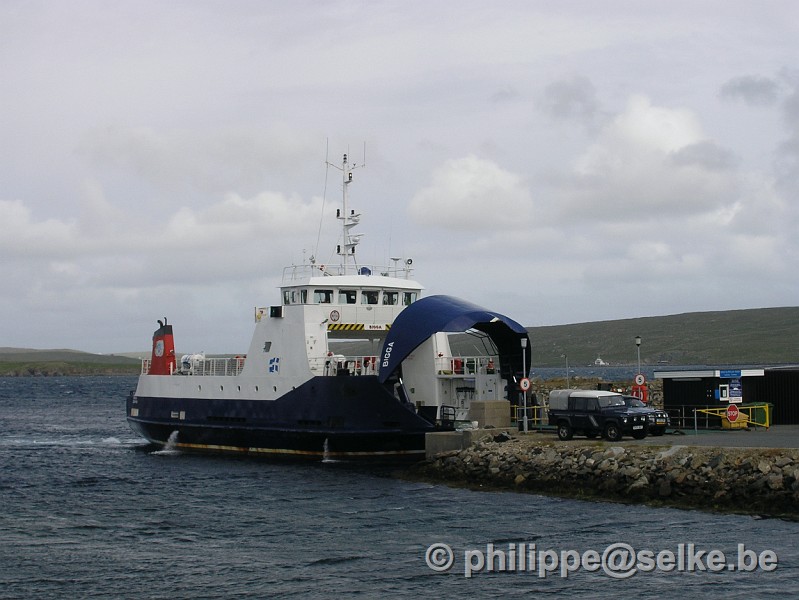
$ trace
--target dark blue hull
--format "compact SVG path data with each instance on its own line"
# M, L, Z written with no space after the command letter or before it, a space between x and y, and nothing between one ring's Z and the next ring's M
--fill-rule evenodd
M277 400L246 400L146 397L131 395L127 403L128 422L132 429L151 442L163 445L169 444L181 449L216 452L233 452L324 459L390 458L419 460L424 457L426 432L433 430L433 425L417 415L412 406L400 402L374 377L316 377Z

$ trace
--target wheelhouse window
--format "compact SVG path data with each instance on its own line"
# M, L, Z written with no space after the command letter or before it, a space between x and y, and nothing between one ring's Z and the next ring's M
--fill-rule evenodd
M396 291L383 291L383 305L393 306L398 304L398 299L399 293Z
M282 293L283 299L283 304L286 305L301 303L307 303L307 290L284 289Z
M339 290L339 304L355 304L357 297L357 290Z
M325 289L318 289L314 291L314 303L321 304L331 304L333 299L333 290Z
M363 290L361 293L361 303L364 304L374 305L378 304L379 295L379 291L375 290Z
M403 305L408 306L417 300L417 292L403 292Z

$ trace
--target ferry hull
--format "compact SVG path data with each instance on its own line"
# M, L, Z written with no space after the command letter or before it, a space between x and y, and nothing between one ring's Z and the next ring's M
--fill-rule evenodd
M377 432L353 432L301 430L289 431L272 429L200 426L196 425L177 426L169 424L130 420L131 427L144 438L154 443L188 451L219 453L239 453L255 455L322 460L326 459L357 460L365 459L418 461L425 457L424 432L381 431ZM174 443L168 442L177 431Z
M127 414L130 427L148 441L188 451L240 453L316 459L396 459L419 460L424 458L426 432L433 430L433 426L417 415L411 407L402 404L372 377L353 378L315 378L278 400L177 398L131 395L128 399Z

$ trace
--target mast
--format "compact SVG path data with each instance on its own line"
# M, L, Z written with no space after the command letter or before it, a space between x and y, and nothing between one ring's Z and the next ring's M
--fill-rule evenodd
M357 233L352 233L352 229L359 224L361 214L349 208L348 197L348 188L353 179L352 171L362 165L355 165L349 166L347 154L344 154L341 167L328 163L329 165L342 171L342 208L337 210L337 217L341 222L342 231L341 243L337 247L337 252L339 256L343 276L351 273L357 273L357 267L356 248L363 234ZM349 268L352 263L352 272Z

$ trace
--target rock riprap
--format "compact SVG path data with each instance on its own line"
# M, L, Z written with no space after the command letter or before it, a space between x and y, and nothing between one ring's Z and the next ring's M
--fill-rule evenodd
M442 453L415 466L408 472L409 476L442 481L469 486L478 486L589 499L643 503L751 514L758 514L799 519L799 450L787 449L726 448L683 446L652 447L630 443L612 444L605 442L562 442L542 441L533 437L488 436L466 449Z

